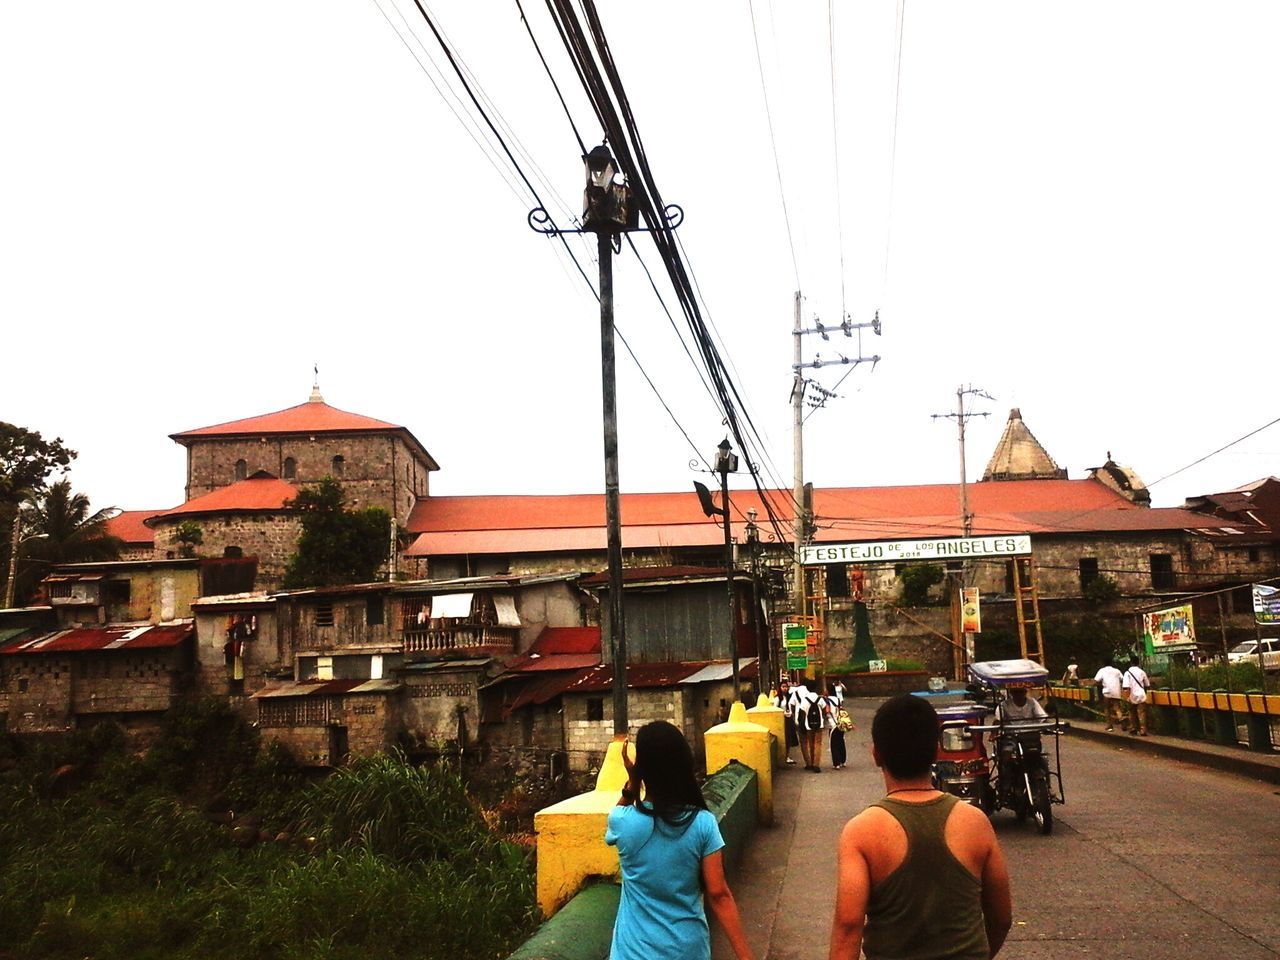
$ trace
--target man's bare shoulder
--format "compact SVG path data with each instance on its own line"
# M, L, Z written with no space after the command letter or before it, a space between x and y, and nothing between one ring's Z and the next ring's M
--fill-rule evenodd
M871 845L877 845L883 841L887 830L898 826L896 819L884 809L876 806L869 806L847 821L841 833L841 844L847 843L864 849Z

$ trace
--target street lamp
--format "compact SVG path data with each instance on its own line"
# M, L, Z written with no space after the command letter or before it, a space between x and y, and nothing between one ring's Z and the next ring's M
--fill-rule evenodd
M584 209L581 228L561 229L543 207L533 208L527 217L531 229L547 236L576 233L596 233L598 241L602 382L602 406L607 544L610 603L609 642L613 671L613 723L615 740L626 736L629 730L627 698L625 636L623 618L623 589L617 425L612 260L615 245L620 249L622 232L638 231L638 206L607 145L600 144L583 156L585 171ZM676 229L683 220L683 210L671 203L661 213L662 225L650 224L650 228L668 230Z

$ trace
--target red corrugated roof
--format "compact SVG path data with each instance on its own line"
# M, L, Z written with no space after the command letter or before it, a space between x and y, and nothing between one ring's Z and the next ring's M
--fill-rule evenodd
M94 651L134 650L175 647L193 635L193 621L185 620L171 624L132 626L79 627L47 633L11 644L0 650L0 654L18 655Z
M433 497L419 502L409 520L409 530L419 535L406 553L411 556L591 551L605 550L603 495L575 495L562 497ZM1112 532L1193 529L1221 526L1221 522L1177 508L1140 508L1096 480L1044 480L979 482L968 486L974 535ZM818 542L960 536L958 484L814 490ZM722 542L722 529L703 515L694 493L622 495L623 545L626 549L714 546ZM730 532L739 543L745 539L744 513L754 505L762 519L766 514L755 491L733 491L735 519ZM780 491L771 500L782 509L781 522L790 529L789 493Z
M215 436L278 434L305 434L338 432L397 431L406 429L401 426L335 408L322 401L310 401L279 411L172 434L170 438L179 441L187 438Z
M107 521L106 526L107 533L120 539L128 545L143 544L152 544L154 540L154 532L145 525L145 520L159 513L155 510L135 510L133 511L123 511Z
M150 521L182 515L244 511L280 511L285 509L285 502L297 498L298 490L292 484L274 477L264 475L249 478L192 499L172 510L149 517Z
M530 648L529 653L537 653L544 656L556 654L599 654L601 650L601 628L597 626L584 626L582 627L545 627Z

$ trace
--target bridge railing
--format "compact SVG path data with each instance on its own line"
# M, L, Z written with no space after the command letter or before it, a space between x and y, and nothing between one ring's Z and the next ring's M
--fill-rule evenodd
M1225 745L1247 744L1250 749L1266 753L1276 752L1276 729L1280 719L1280 696L1259 691L1231 692L1224 689L1209 691L1190 689L1179 690L1155 689L1148 693L1149 711L1153 732ZM1052 685L1049 694L1062 710L1096 715L1096 694L1094 686L1074 686Z

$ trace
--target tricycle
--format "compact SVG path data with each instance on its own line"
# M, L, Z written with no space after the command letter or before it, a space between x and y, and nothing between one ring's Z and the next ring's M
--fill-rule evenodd
M1066 723L1045 713L1032 698L1016 692L1044 686L1048 675L1046 668L1028 660L974 662L969 668L971 701L939 709L939 750L935 770L936 787L980 808L989 815L1001 809L1011 809L1020 821L1030 816L1042 834L1050 834L1053 823L1053 804L1065 803L1057 738L1069 727ZM1044 749L1044 738L1052 735L1054 744L1052 765ZM993 755L988 754L987 745L993 746Z

